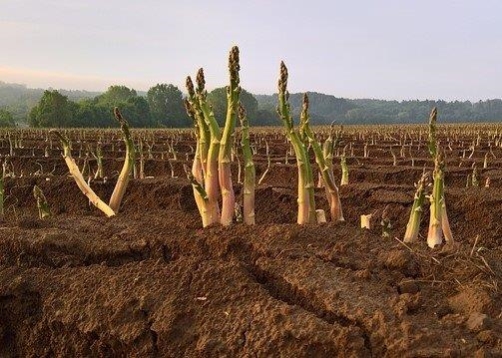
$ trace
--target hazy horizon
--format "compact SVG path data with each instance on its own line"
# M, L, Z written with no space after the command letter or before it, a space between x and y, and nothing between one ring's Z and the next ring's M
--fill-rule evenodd
M232 45L239 45L241 52L241 85L254 94L275 94L279 62L284 59L290 71L289 92L319 92L345 98L369 98L393 100L433 99L474 101L502 97L500 86L502 82L502 29L498 24L498 16L502 11L502 3L497 1L423 1L411 3L396 0L372 1L313 1L307 4L299 1L243 1L239 3L223 1L179 3L169 4L161 1L147 0L140 3L114 0L103 2L95 0L85 1L1 1L0 38L4 46L0 55L0 81L25 84L32 88L58 88L94 91L103 91L112 84L120 84L143 91L158 83L172 83L184 91L185 76L194 74L199 67L204 67L209 89L225 86L227 53Z

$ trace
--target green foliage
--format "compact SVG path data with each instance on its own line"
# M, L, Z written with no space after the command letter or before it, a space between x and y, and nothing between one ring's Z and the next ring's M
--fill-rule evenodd
M132 97L123 102L118 104L117 106L128 121L131 127L151 127L153 123L148 104L147 100L143 97Z
M99 126L116 126L112 109L118 107L127 119L132 127L148 127L152 126L152 119L148 103L144 97L139 97L135 89L129 89L128 87L119 85L111 85L106 92L94 99L94 105L100 108L95 110L101 115L101 110L106 107L107 116L102 119Z
M38 104L30 110L29 119L29 125L36 127L104 127L117 126L113 116L113 107L119 107L133 127L148 127L152 125L149 105L145 98L137 96L136 91L123 86L111 86L105 93L93 99L84 99L77 103L69 101L67 97L62 95L57 91L45 91Z
M77 107L75 111L74 122L73 127L107 127L111 126L115 124L111 118L111 108L105 105L98 104L95 100L91 99L85 99L76 104Z
M274 126L278 125L277 120L277 113L275 108L267 107L269 108L266 108L258 109L256 116L256 119L255 119L253 124L256 126Z
M335 120L340 123L368 124L375 123L421 123L432 107L440 108L442 122L477 122L498 121L502 120L502 99L494 99L476 102L464 101L455 101L451 102L424 100L394 101L367 99L345 99L319 93L309 92L311 124L328 124ZM142 94L133 89L116 85L112 86L104 93L100 94L96 92L58 90L60 94L76 104L69 102L70 111L73 112L72 123L65 123L60 125L83 127L107 127L116 125L112 115L112 107L129 108L124 112L134 127L157 126L177 127L190 125L183 110L177 106L181 93L174 85L159 84L150 89L150 95L146 94L149 112L144 109L144 102L132 98L143 98ZM0 82L0 108L4 108L11 113L16 122L24 122L28 119L31 125L40 126L38 108L33 110L45 92L41 89L30 89L23 85ZM267 125L279 125L276 113L278 99L276 95L253 95L243 90L240 98L245 107L252 126ZM209 100L213 106L218 121L221 125L225 117L226 105L226 88L219 88L209 93ZM302 94L290 94L291 111L294 117L298 119L301 109Z
M128 87L120 85L111 85L106 92L96 98L98 103L105 104L113 106L119 103L123 103L127 101L132 98L137 97L137 92L133 89L129 89Z
M313 92L307 92L310 103L309 111L311 120L313 124L329 124L335 119L345 119L345 114L349 111L356 107L347 100L330 95ZM258 101L260 111L266 111L261 113L262 118L266 123L260 121L259 125L278 125L277 118L275 113L278 100L277 94L272 95L257 95L255 96ZM298 118L302 109L303 97L303 93L295 93L289 95L289 101L291 108L291 113L294 118ZM267 120L272 113L274 122Z
M28 88L24 85L1 82L0 80L0 107L3 107L9 111L13 115L15 122L23 122L27 121L30 111L40 100L44 92L44 89L39 89ZM69 100L76 101L97 96L100 93L75 90L70 91L66 90L58 90L62 95L67 96Z
M74 107L66 96L61 95L57 90L46 90L39 102L31 111L29 117L29 122L31 126L38 127L68 127L72 125Z
M185 127L190 125L190 121L186 113L183 102L183 94L177 87L171 84L158 84L155 86L150 88L147 93L147 99L154 124L156 125L168 127Z
M0 127L14 127L16 126L12 113L11 113L5 109L1 108L0 109Z
M219 125L222 126L225 121L227 109L227 93L226 87L223 87L215 89L208 94L208 101L211 105ZM243 89L241 89L240 96L240 101L245 109L247 114L248 119L252 126L256 122L258 111L258 102L254 96L250 93ZM276 116L274 112L274 117Z
M429 114L430 108L437 107L441 109L441 117L443 122L477 122L498 121L502 119L502 99L495 99L477 102L463 101L448 102L440 100L436 101L428 100L391 101L370 99L345 99L319 93L307 93L312 102L310 106L312 123L317 124L328 124L335 120L342 123L364 124L383 123L392 124L421 123ZM258 101L260 111L270 112L272 107L277 105L277 94L272 95L255 95ZM301 93L290 94L291 109L294 116L298 117L301 110ZM264 123L260 119L260 124L270 124ZM273 124L277 126L277 120Z

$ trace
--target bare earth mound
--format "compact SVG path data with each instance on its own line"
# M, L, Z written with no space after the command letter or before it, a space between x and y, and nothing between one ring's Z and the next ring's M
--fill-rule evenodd
M214 227L203 231L188 195L184 200L187 210L178 204L188 185L166 185L160 182L131 185L129 208L139 207L141 197L148 201L140 187L144 185L150 190L170 191L165 209L145 207L145 211L130 211L111 219L94 216L60 215L48 221L22 217L14 225L1 228L0 274L0 355L8 357L25 356L243 356L247 355L282 356L465 356L480 352L498 352L502 349L500 319L502 306L498 287L502 270L500 248L491 248L471 254L472 243L462 243L430 253L423 243L408 247L393 239L384 239L376 232L366 232L349 223L300 227L294 224L263 223L254 227L239 225L229 228ZM264 189L257 192L263 213L285 206L288 198L294 210L294 195ZM354 186L348 194L352 196L367 189ZM68 180L61 186L70 192L75 191ZM72 200L62 192L61 203ZM379 196L380 201L396 199ZM260 214L259 221L267 220Z
M51 158L35 160L29 155L12 158L13 168L25 175L6 179L6 220L0 227L0 357L244 357L248 356L321 357L485 357L502 355L502 251L500 245L502 206L500 162L481 173L492 178L492 188L463 188L470 165L456 162L447 173L446 199L456 243L432 250L424 244L429 212L425 209L421 227L421 241L411 245L401 243L414 195L413 182L419 178L423 164L413 168L405 158L395 168L389 155L385 156L375 149L373 158L350 157L351 184L340 189L346 222L296 226L296 168L277 158L256 196L257 226L251 227L239 224L226 228L215 226L203 230L188 180L169 177L169 171L182 178L182 160L163 161L157 158L146 162L145 171L154 178L130 181L120 214L108 220L88 203L67 173L56 148ZM40 221L31 191L35 183L42 187L54 217ZM388 204L393 228L390 239L381 237L379 214ZM360 214L376 213L375 229L369 231L358 228ZM91 184L98 194L108 198L114 185L113 178L106 183L96 181ZM327 209L323 188L315 190L318 207ZM122 163L110 158L104 166L115 173ZM27 176L41 166L50 176ZM267 161L257 160L258 176L264 171ZM284 153L283 143L271 148Z

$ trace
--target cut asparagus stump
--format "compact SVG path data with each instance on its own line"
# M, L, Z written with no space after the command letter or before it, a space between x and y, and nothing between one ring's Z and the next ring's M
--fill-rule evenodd
M129 179L130 173L134 164L135 151L133 142L127 121L122 116L116 107L114 111L116 119L120 123L126 145L126 155L123 167L116 184L108 205L92 190L90 186L85 180L81 172L71 154L71 148L69 140L57 130L50 131L59 138L63 147L63 157L68 167L71 174L79 188L92 204L104 213L108 217L115 216L118 211L126 189Z
M49 207L45 196L40 188L36 185L35 185L33 189L33 193L36 200L39 213L39 219L43 219L47 218L51 216Z
M416 190L412 207L409 220L406 229L405 235L403 240L406 244L417 240L418 238L420 227L420 223L422 215L423 210L423 206L425 202L425 189L427 181L428 175L427 173L424 173L421 178L416 185L417 190Z
M278 83L279 100L278 113L286 130L286 136L291 143L294 150L297 162L298 172L298 211L297 224L316 223L315 207L312 208L314 183L313 185L312 171L308 172L310 165L307 166L308 158L306 149L300 138L299 133L295 130L292 117L290 111L290 105L288 101L289 95L287 90L288 74L287 66L281 61L280 70L280 77Z
M109 207L116 213L118 212L129 181L131 171L134 165L135 157L135 150L133 141L130 132L128 123L122 116L118 108L114 107L114 114L121 127L123 133L126 150L124 164L119 176L113 192L109 202Z
M250 147L250 143L249 124L244 107L240 104L239 109L239 117L242 129L242 136L241 143L244 160L244 173L243 196L243 219L246 224L251 225L255 225L255 189L256 177L255 166L252 157L252 151Z
M305 93L303 99L302 120L304 132L308 140L314 151L316 163L317 163L320 171L323 183L326 188L327 198L330 205L331 221L344 221L338 188L334 180L332 169L327 163L327 159L320 144L316 139L314 134L310 127L310 123L309 119L308 110L309 104L308 97ZM325 152L330 153L327 148Z
M443 239L443 234L447 242L453 242L453 236L450 227L446 210L446 206L444 194L444 160L439 148L438 141L436 136L437 128L437 109L433 108L430 115L429 124L429 151L434 162L433 181L433 190L430 196L430 219L427 240L428 246L432 248L442 243Z
M239 98L241 90L239 85L240 81L239 74L240 67L239 62L239 50L236 45L230 50L229 61L229 67L230 83L227 87L227 111L225 125L221 138L218 160L218 172L219 184L221 189L222 197L221 224L225 226L232 224L235 204L235 196L232 183L231 168L231 151L233 144L233 136L237 118L237 113L239 105Z
M68 139L59 132L55 130L50 131L59 138L62 144L63 148L63 157L68 167L70 173L79 188L92 204L104 213L108 217L115 216L116 213L103 201L99 197L91 188L87 183L81 173L75 161L71 155L71 147Z

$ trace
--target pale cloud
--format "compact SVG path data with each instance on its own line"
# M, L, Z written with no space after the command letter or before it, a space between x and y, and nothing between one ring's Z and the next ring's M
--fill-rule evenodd
M88 75L83 75L68 73L24 68L20 68L0 66L0 80L10 83L19 83L26 84L30 87L50 88L79 89L94 91L103 91L113 84L121 84L141 90L148 89L150 85L144 81L121 78L111 78Z
M39 25L31 22L25 21L12 21L8 20L6 21L0 21L0 31L5 37L9 36L11 37L13 33L17 36L27 33L31 33L39 29Z
M226 56L231 46L236 43L241 48L242 86L253 93L271 93L275 91L279 61L285 60L291 72L290 91L317 91L350 98L365 97L390 99L433 98L476 100L501 96L502 68L502 28L500 24L501 0L404 1L396 0L315 0L308 3L298 0L243 0L239 2L227 0L202 1L122 0L0 0L0 66L4 66L0 76L0 80L25 83L30 86L101 89L118 82L142 90L158 82L172 83L182 88L185 76L193 73L201 66L205 67L208 86L221 86L227 82Z

